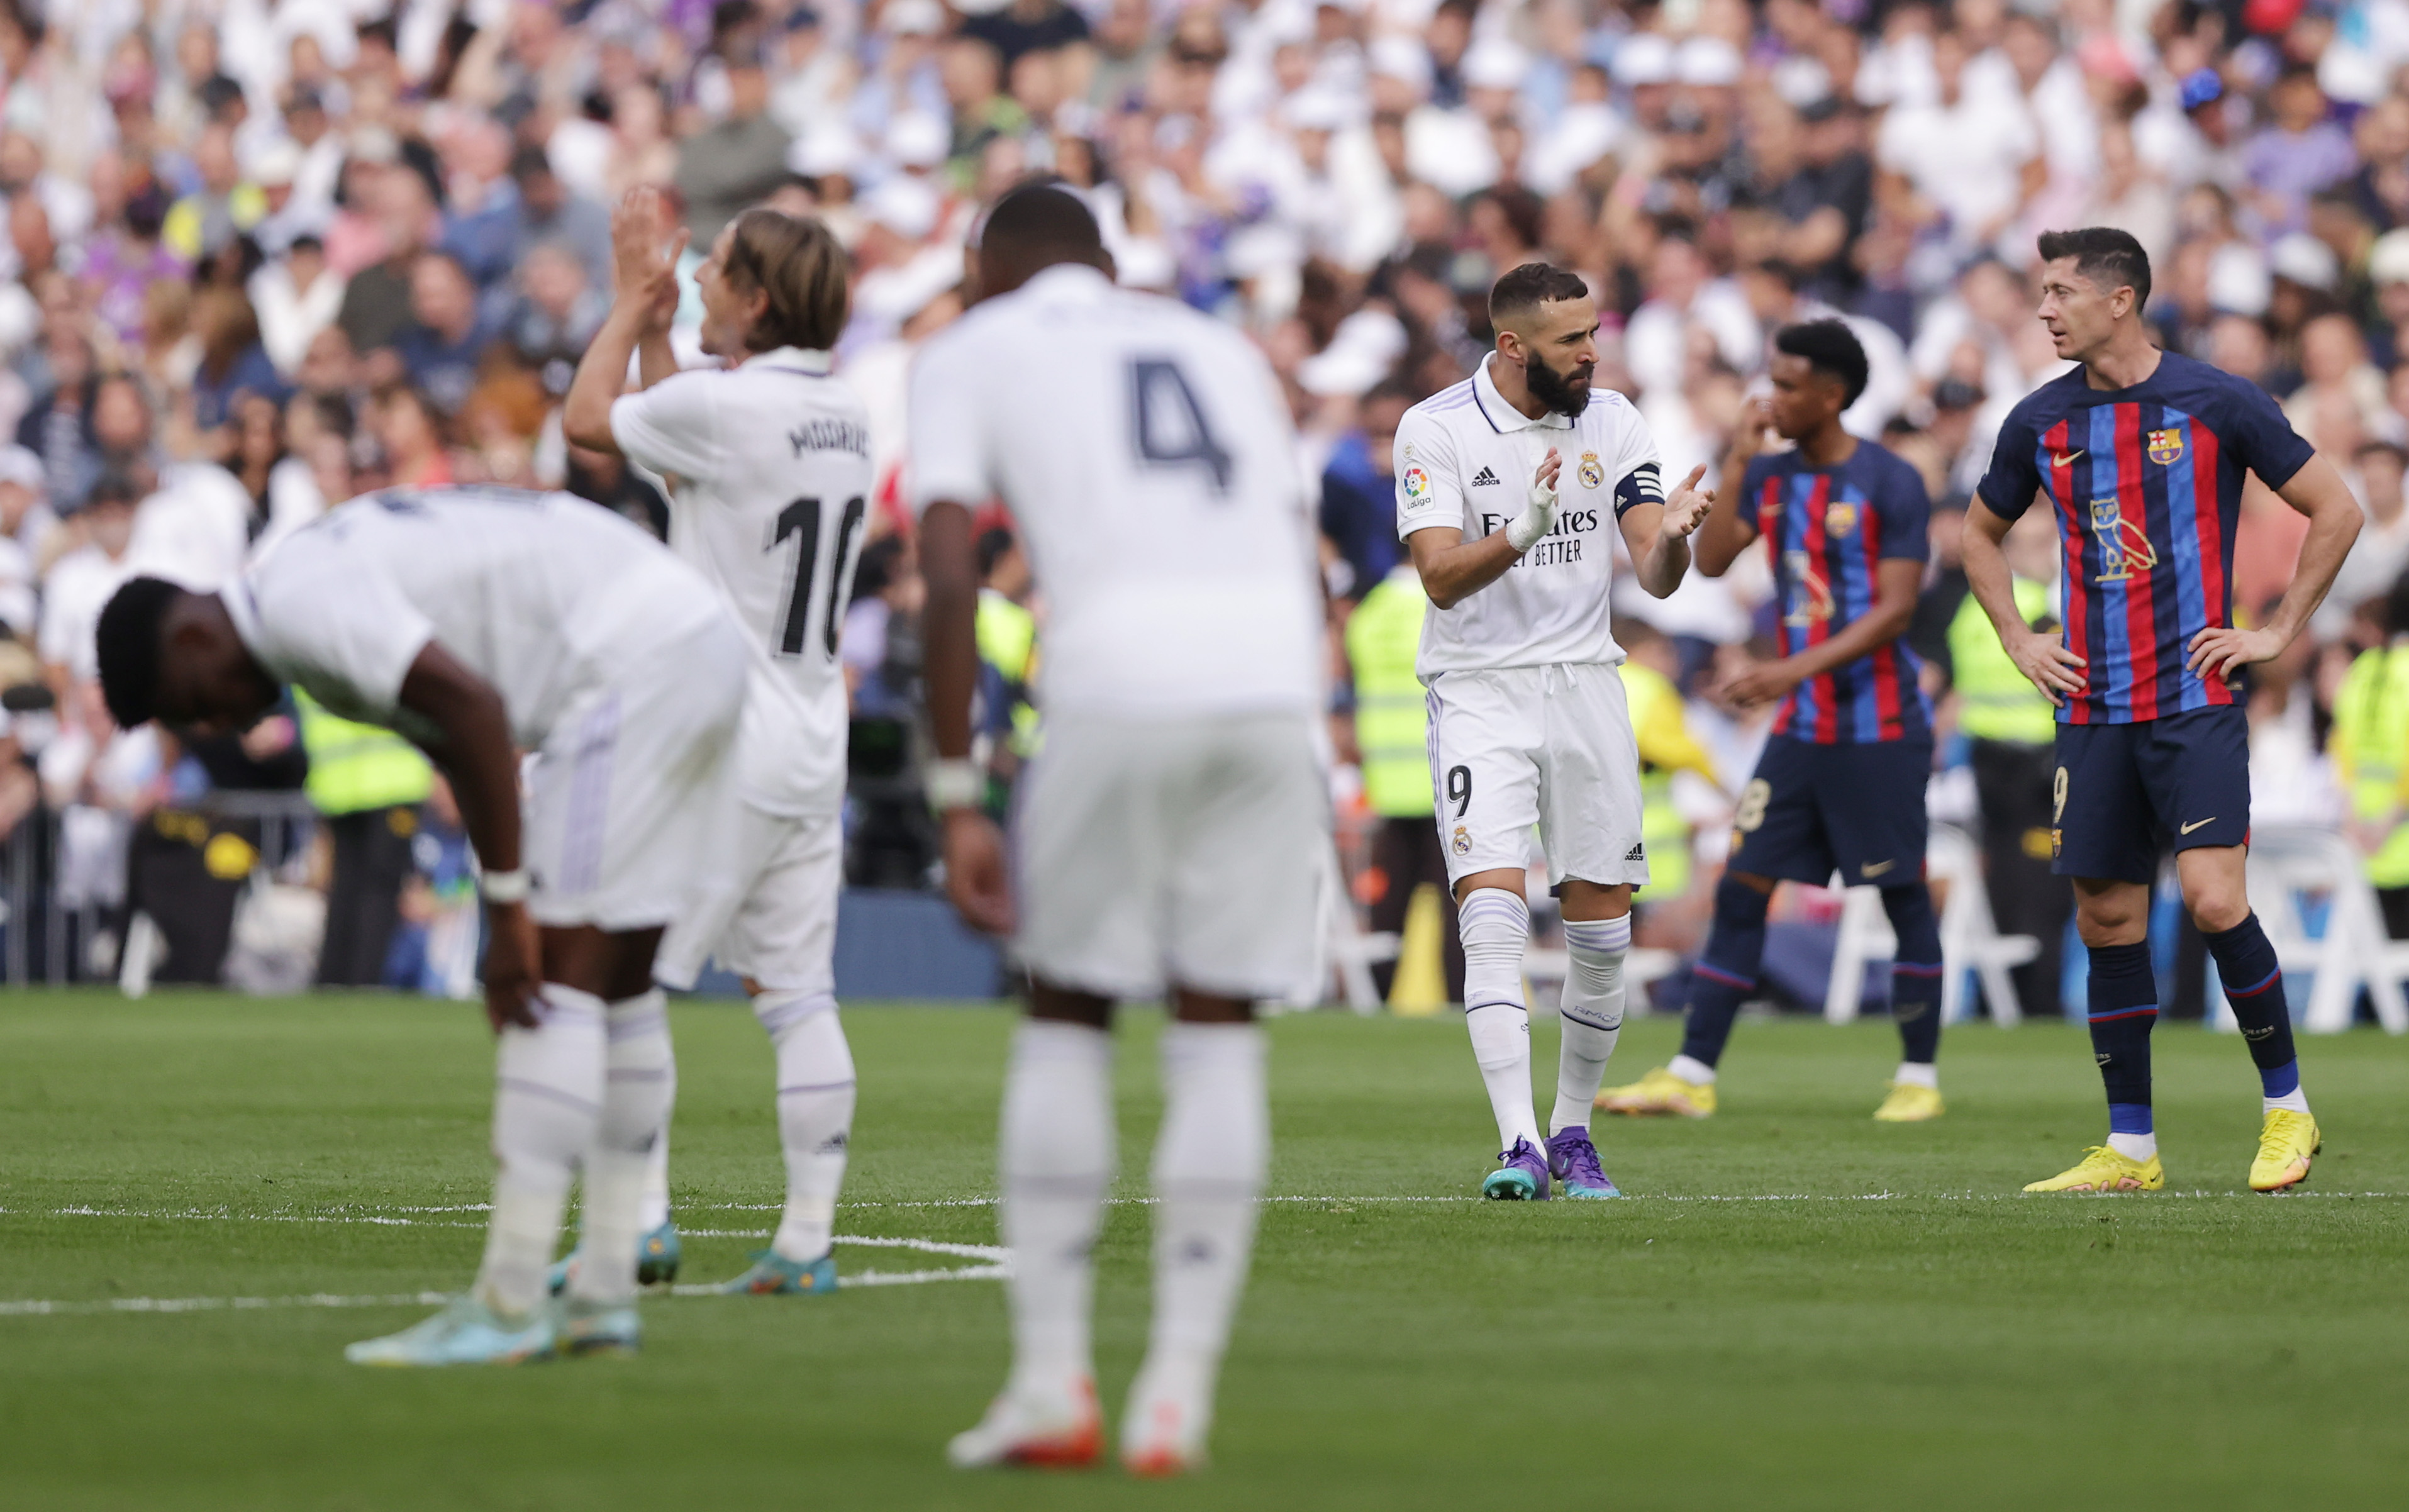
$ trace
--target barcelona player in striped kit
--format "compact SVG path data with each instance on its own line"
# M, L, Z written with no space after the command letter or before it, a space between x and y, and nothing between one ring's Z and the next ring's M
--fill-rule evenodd
M1766 749L1736 811L1729 864L1716 892L1713 929L1693 976L1681 1055L1636 1084L1599 1096L1608 1112L1706 1116L1715 1110L1717 1067L1740 1004L1757 985L1770 895L1780 879L1823 886L1837 870L1848 884L1877 886L1899 943L1890 987L1903 1057L1877 1119L1919 1122L1943 1113L1936 1072L1941 945L1924 871L1926 831L1925 792L1934 750L1929 711L1917 682L1918 659L1897 640L1911 617L1927 555L1928 498L1919 473L1895 454L1846 432L1839 418L1867 382L1868 358L1845 324L1827 319L1785 327L1775 336L1771 399L1754 402L1724 462L1724 485L1695 548L1699 570L1718 577L1760 535L1767 541L1777 583L1782 657L1738 675L1724 691L1740 704L1782 700ZM1795 443L1793 450L1766 453L1769 430Z
M1969 584L2020 670L2058 706L2053 869L2074 879L2079 930L2090 953L2089 1028L2110 1105L2110 1136L2073 1167L2026 1190L2152 1190L2164 1185L2152 1115L2149 1037L2158 1008L2145 927L2161 850L2172 846L2185 901L2207 943L2262 1084L2262 1138L2248 1178L2254 1190L2281 1190L2305 1179L2321 1137L2302 1090L2277 958L2248 903L2244 885L2249 804L2246 716L2234 674L2282 654L2323 598L2359 530L2361 513L2337 471L2295 433L2271 398L2252 383L2151 344L2142 314L2151 285L2146 254L2121 230L2093 228L2042 235L2041 314L2060 355L2082 365L2027 396L2009 415L1966 524L1964 558ZM2263 626L2238 627L2231 600L2232 557L2245 473L2254 473L2311 522L2291 583ZM2016 612L1999 540L2038 497L2055 511L2063 545L2061 639L2031 628Z

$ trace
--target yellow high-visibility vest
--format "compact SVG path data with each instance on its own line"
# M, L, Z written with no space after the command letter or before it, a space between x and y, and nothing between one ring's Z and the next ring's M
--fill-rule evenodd
M432 769L425 756L399 736L387 729L334 716L296 687L295 693L301 735L309 759L306 792L320 814L334 816L425 801L432 791Z
M2409 808L2409 640L2359 655L2346 674L2336 696L2329 749L2356 818L2376 822ZM2384 889L2409 886L2409 821L2397 823L2366 868L2370 883Z
M1651 901L1681 896L1688 890L1694 871L1692 828L1671 802L1672 779L1678 770L1693 770L1714 781L1711 758L1686 726L1684 703L1675 684L1656 670L1626 660L1619 667L1641 765L1642 838L1650 869L1650 882L1634 895L1637 901Z
M1344 640L1354 680L1356 736L1367 803L1385 818L1432 814L1435 799L1425 740L1427 712L1424 691L1414 672L1420 639L1429 602L1416 569L1408 562L1399 566L1367 594L1349 618Z
M1962 603L1946 634L1954 666L1953 681L1960 700L1959 727L1971 738L2023 746L2047 744L2055 741L2056 711L2049 701L2014 665L1983 607L1969 595ZM2018 578L2012 583L2017 610L2028 625L2036 625L2051 612L2051 596L2045 584Z

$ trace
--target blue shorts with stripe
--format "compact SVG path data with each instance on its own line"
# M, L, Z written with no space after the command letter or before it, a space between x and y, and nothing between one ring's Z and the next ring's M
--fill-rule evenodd
M2052 841L2055 873L2147 884L2157 877L2159 858L2165 850L2241 845L2248 842L2250 801L2246 713L2240 704L2197 709L2152 720L2059 726L2056 733Z
M1847 885L1896 886L1923 876L1928 828L1925 796L1935 747L1928 737L1879 742L1820 743L1779 734L1770 736L1736 814L1728 867L1735 871L1823 886L1837 870Z

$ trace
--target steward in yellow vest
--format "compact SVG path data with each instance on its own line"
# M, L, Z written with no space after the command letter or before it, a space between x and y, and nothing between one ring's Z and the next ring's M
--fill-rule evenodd
M1455 907L1448 890L1445 858L1434 816L1435 799L1426 743L1427 705L1414 668L1428 601L1416 569L1403 561L1367 593L1348 619L1344 639L1353 681L1355 737L1367 804L1381 822L1374 836L1370 867L1363 879L1374 931L1402 933L1411 897L1424 884L1435 884L1441 895L1442 957L1450 1001L1462 1001L1464 964ZM1376 986L1385 1000L1396 972L1394 961L1373 967Z
M2368 857L2366 871L2382 901L2388 933L2395 939L2409 938L2409 574L2393 587L2386 605L2388 644L2363 652L2354 660L2336 695L2329 750L2349 802L2354 835Z
M302 742L310 762L305 789L330 834L332 857L325 933L316 979L322 986L374 986L382 983L404 886L414 871L413 844L419 829L419 807L432 794L433 772L426 757L400 737L383 728L339 718L296 689Z

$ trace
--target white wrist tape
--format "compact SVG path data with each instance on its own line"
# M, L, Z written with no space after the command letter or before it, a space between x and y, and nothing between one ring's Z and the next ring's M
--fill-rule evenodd
M1532 545L1548 534L1552 526L1557 496L1553 489L1535 482L1528 494L1528 505L1525 511L1507 524L1505 532L1509 543L1518 554L1528 551Z
M505 905L524 902L529 895L532 886L527 873L523 868L505 871L484 871L481 873L479 884L482 896L486 902Z
M949 810L979 807L986 792L986 777L976 763L967 759L935 759L927 764L924 774L924 786L930 812L941 815Z

